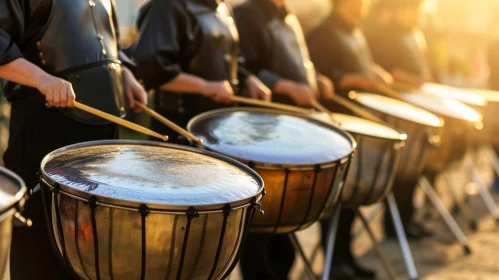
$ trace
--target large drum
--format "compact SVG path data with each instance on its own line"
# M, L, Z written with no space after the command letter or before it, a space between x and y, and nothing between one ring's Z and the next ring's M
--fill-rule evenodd
M402 181L415 179L422 173L432 149L432 144L436 144L441 129L445 122L435 115L425 110L407 103L394 99L379 95L367 93L356 93L349 96L359 103L368 108L381 117L387 124L400 129L406 133L407 137L404 150L402 152L399 166L396 178Z
M481 115L476 111L461 102L447 98L442 98L421 93L403 93L402 95L405 101L435 113L445 121L445 126L442 130L440 136L440 147L434 151L428 161L427 168L431 170L441 170L453 162L460 161L464 156L473 139L473 135L478 132L476 126L481 125Z
M499 119L497 116L497 112L499 112L499 92L497 91L476 89L470 89L469 91L479 94L487 100L487 106L476 108L482 115L484 124L483 128L480 132L476 134L478 143L491 144L499 148L499 138L497 133L499 130Z
M18 176L4 168L0 167L0 278L2 278L5 274L10 252L12 228L13 224L14 214L22 208L25 202L25 200L27 189L23 181Z
M352 116L333 113L333 121L327 115L321 114L320 119L328 122L332 121L342 129L351 133L357 143L357 147L355 156L352 160L348 176L342 194L342 205L355 207L368 205L379 202L391 191L393 184L394 178L398 169L400 156L404 143L407 138L406 134L389 126Z
M188 129L195 135L203 140L203 145L207 148L235 158L246 163L262 176L266 186L266 195L261 205L265 210L265 216L256 216L250 229L255 232L280 233L288 233L305 228L321 218L324 213L331 214L328 210L334 207L338 201L351 157L355 147L355 143L351 136L334 126L315 119L309 116L265 109L251 108L230 108L208 112L198 116L189 122Z
M243 164L217 154L185 147L143 141L102 141L78 144L57 150L48 155L41 164L43 192L54 240L59 253L65 263L72 268L81 279L162 279L223 279L237 259L241 243L249 226L252 215L263 194L263 182L257 174Z

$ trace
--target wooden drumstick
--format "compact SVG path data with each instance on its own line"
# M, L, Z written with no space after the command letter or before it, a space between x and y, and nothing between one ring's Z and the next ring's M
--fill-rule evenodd
M336 103L341 105L346 108L350 110L357 115L368 120L380 123L384 123L382 120L373 114L357 105L342 97L337 95L332 95L334 96L329 97L330 100Z
M147 106L141 103L142 102L135 101L136 105L141 108L145 112L152 117L169 127L181 135L194 142L200 145L202 145L202 140L198 138L194 135L189 132L166 118Z
M150 136L155 137L164 141L168 141L168 136L159 134L142 126L133 123L120 118L110 114L104 112L83 104L75 101L74 103L74 107L94 115L115 123L133 130Z
M378 86L377 87L377 91L389 97L400 100L403 100L402 96L400 93L385 85L380 85Z
M248 98L237 96L233 96L231 101L242 103L259 106L272 108L282 110L300 113L308 114L313 113L313 110L306 109L295 106L287 105L273 102L269 102L255 99Z

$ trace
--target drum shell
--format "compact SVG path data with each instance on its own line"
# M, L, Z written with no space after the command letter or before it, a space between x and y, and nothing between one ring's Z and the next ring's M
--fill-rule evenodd
M396 175L396 180L409 180L416 179L423 171L429 159L431 154L435 152L435 148L429 140L435 136L439 136L442 132L442 128L432 127L406 120L390 115L379 112L367 107L366 108L379 117L390 126L395 127L405 132L407 136L405 141L405 146L400 156L400 163Z
M237 258L247 225L253 211L249 206L236 208L226 212L222 211L200 212L196 215L189 216L181 212L171 212L153 211L144 218L139 209L98 204L93 215L91 204L84 200L63 192L53 192L45 187L46 206L52 222L53 237L57 244L59 253L78 275L82 279L141 279L141 273L145 270L145 279L207 279L215 267L213 279L221 279ZM99 278L97 276L96 251L98 258ZM143 253L142 238L145 237L145 250ZM181 269L179 264L183 254L184 260ZM143 260L145 266L143 271L141 265ZM216 265L217 252L220 252ZM144 261L141 254L145 254Z
M483 129L477 133L473 133L474 137L474 142L478 144L490 144L496 147L499 147L499 137L497 137L497 132L499 129L499 118L497 118L497 112L499 112L499 102L495 102L489 101L487 105L482 107L471 107L482 114L483 120Z
M342 188L347 175L350 158L347 158L329 166L318 166L304 169L268 168L256 166L252 168L264 179L266 194L261 202L262 206L266 214L262 216L258 215L254 218L250 229L252 232L271 233L288 233L306 228L318 220L331 213L339 201Z
M16 210L11 210L6 212L0 215L0 278L5 275L9 257L11 244L12 231L13 221L13 216Z
M357 143L357 151L352 160L347 179L344 186L341 200L343 206L352 207L367 206L381 201L392 189L393 183L399 164L403 141L390 139L366 136L358 134L352 134Z
M472 143L474 135L478 132L475 128L473 123L466 121L444 116L439 116L444 119L445 125L440 134L440 147L431 152L430 156L427 162L426 169L439 171L447 167L454 162L461 161L464 157L468 148Z

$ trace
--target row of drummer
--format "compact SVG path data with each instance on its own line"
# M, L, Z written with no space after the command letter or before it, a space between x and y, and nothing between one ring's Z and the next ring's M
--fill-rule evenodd
M334 8L326 19L306 37L296 16L287 10L285 0L252 0L234 9L224 0L151 0L141 8L138 22L139 38L127 55L118 47L119 36L114 0L77 1L71 0L0 0L0 78L8 81L4 88L12 107L9 146L4 156L5 166L20 175L28 186L35 186L38 180L36 173L44 156L61 147L79 142L118 138L117 126L73 108L75 100L117 116L125 116L126 104L135 109L135 100L147 104L146 90L155 90L154 106L158 112L184 127L191 118L203 112L230 105L234 95L244 95L259 99L308 106L317 98L333 110L338 109L326 100L333 94L333 82L339 95L353 89L373 91L396 80L414 86L431 79L424 57L424 45L417 27L419 0L378 0L375 24L369 25L368 41L358 27L367 12L367 0L332 0ZM41 209L41 198L34 195L26 209L26 215L33 219L34 228L15 228L13 235L11 266L12 279L70 279L51 251ZM294 259L288 239L270 238L267 248L253 247L267 255L272 250L282 256L281 260L265 266L251 261L245 279L261 278L282 279L286 278ZM348 245L336 256L359 276L373 276L373 272L360 268L353 259ZM176 131L167 129L154 120L151 128L169 135L172 142L183 144L188 143ZM428 233L422 226L408 227L409 235L417 237ZM30 269L22 269L22 263L30 263ZM383 64L386 70L374 62L371 52L377 62ZM405 223L411 225L410 214ZM411 204L401 203L406 209Z

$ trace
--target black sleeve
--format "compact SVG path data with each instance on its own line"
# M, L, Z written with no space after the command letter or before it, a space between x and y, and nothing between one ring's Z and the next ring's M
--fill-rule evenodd
M0 65L5 65L23 56L19 48L19 43L22 39L25 25L23 7L20 0L0 0Z
M253 73L270 89L274 88L275 84L281 79L279 75L269 70L271 61L272 51L272 46L270 36L260 16L252 10L244 6L235 8L235 17L237 26L239 33L241 50L246 63L245 64L246 69Z
M334 84L338 84L346 73L342 64L342 48L337 37L333 35L325 39L324 34L330 34L331 32L326 30L325 22L320 26L311 32L307 37L307 43L309 50L311 59L319 73L324 75L333 81Z
M142 80L147 89L157 88L166 83L172 80L182 72L181 60L187 56L186 49L193 49L199 30L197 24L188 13L181 1L163 0L152 0L144 6L141 10L138 23L138 28L140 33L139 38L133 53L133 57L137 65L135 71L135 75Z

